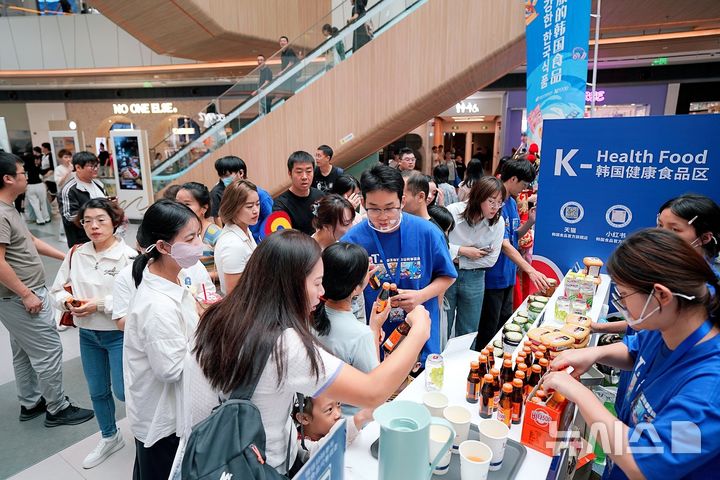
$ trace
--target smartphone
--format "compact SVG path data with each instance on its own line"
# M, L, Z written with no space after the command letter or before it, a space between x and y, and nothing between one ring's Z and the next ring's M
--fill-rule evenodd
M535 207L535 202L532 202L528 201L528 209L531 209Z
M488 245L488 246L482 248L481 250L483 250L487 252L491 252L493 250L493 246L492 245Z

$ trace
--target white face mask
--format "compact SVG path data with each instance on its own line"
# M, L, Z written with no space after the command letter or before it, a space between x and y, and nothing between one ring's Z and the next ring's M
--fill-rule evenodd
M388 233L392 232L398 228L402 221L402 212L399 217L395 220L388 222L388 226L383 229L377 227L373 225L372 221L368 220L368 225L374 230L380 233Z
M662 308L658 303L658 306L648 313L646 311L650 303L650 300L654 298L653 292L650 292L641 312L637 319L633 319L626 307L623 306L624 298L634 294L625 295L624 297L620 295L616 288L615 288L611 296L612 297L611 302L623 316L630 327L634 328L642 323ZM672 295L689 300L693 300L697 297L671 292Z

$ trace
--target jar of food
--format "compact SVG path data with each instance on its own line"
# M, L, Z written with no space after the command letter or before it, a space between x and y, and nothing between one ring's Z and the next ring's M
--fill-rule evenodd
M443 388L444 380L444 361L442 356L438 354L431 354L426 358L425 367L426 390L431 391L438 391Z
M587 303L583 300L573 300L571 303L570 312L571 314L580 315L586 315L587 311Z
M545 307L545 304L538 302L533 302L528 305L528 319L530 323L535 323L539 315Z
M558 284L557 280L556 280L552 278L547 278L548 288L544 290L544 291L543 295L547 297L551 297L555 292L557 288Z
M522 340L523 334L518 332L508 331L503 334L503 351L512 353L516 349Z
M592 308L595 290L595 285L594 281L590 280L591 281L585 281L581 283L580 288L580 293L582 298L585 302L587 310L589 310Z
M557 321L565 322L567 317L570 313L570 301L568 297L564 296L561 296L557 298L555 305L555 317Z

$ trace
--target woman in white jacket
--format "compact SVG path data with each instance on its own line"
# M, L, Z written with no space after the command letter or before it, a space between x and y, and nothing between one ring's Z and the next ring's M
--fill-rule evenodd
M76 220L84 229L91 241L72 248L63 262L52 287L52 298L57 308L71 312L79 332L80 352L83 369L102 437L97 446L83 461L83 468L91 468L101 463L110 455L124 446L124 442L115 422L115 405L112 396L113 391L119 400L124 401L124 387L122 365L123 333L112 318L113 303L112 290L117 273L132 261L137 254L135 250L127 246L121 238L115 236L115 231L124 218L124 212L114 203L104 198L97 198L89 201L81 207ZM66 284L72 287L72 295L65 290Z

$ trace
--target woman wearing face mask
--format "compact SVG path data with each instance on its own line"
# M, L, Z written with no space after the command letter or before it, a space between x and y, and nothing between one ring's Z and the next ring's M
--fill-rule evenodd
M449 235L450 252L457 269L458 277L455 283L445 292L449 307L448 312L447 335L450 339L454 324L456 337L478 330L484 294L484 284L485 270L494 265L500 254L505 228L505 224L501 211L506 191L502 182L494 177L486 176L474 182L470 191L467 201L451 204L447 208L454 217L455 226Z
M205 185L197 182L189 182L182 185L178 190L175 197L177 201L187 206L197 215L201 222L201 237L204 247L203 256L201 260L214 282L218 280L218 275L215 267L214 252L214 248L222 230L209 219L210 199L210 193Z
M90 395L101 433L101 439L97 446L83 461L83 468L93 468L125 445L115 421L115 404L112 396L113 392L120 401L124 401L123 370L122 364L123 334L113 319L113 286L117 273L132 262L137 253L114 234L124 217L123 211L115 204L104 198L90 199L79 211L75 222L84 229L91 241L76 247L67 255L59 270L52 288L52 297L57 308L73 314L74 322L79 328L80 356ZM65 290L67 284L72 286L72 295Z
M720 278L720 269L716 263L720 252L718 241L720 237L720 207L711 199L703 195L691 194L686 194L667 201L660 207L657 218L657 228L674 232L704 256L709 265L715 273L716 277ZM626 321L615 321L617 322L595 323L591 324L593 331L603 333L619 333L626 332L628 326Z
M384 362L367 375L346 364L320 347L312 334L310 316L323 294L323 268L320 246L308 236L296 230L282 230L263 240L247 263L247 267L236 288L221 302L209 308L198 328L194 353L205 376L217 391L229 393L239 387L247 388L258 382L250 399L259 409L266 436L266 462L280 473L296 472L297 442L292 441L288 452L288 440L298 438L290 415L295 392L314 397L324 392L330 398L362 407L375 407L385 402L407 376L430 332L429 314L420 306L406 316L411 328L406 338Z
M160 200L148 208L138 229L137 242L144 252L135 259L132 273L137 289L125 326L124 367L127 415L135 438L136 454L133 478L141 480L167 478L178 446L180 430L178 405L182 403L182 385L184 358L191 349L192 340L198 321L193 295L177 281L180 270L195 265L202 255L203 245L200 239L200 220L187 206L168 200Z
M713 478L720 461L720 342L717 313L720 306L717 278L703 257L687 242L674 233L658 229L645 229L627 238L610 257L607 268L616 286L613 303L623 314L637 334L625 337L623 342L606 346L564 351L551 364L551 371L542 382L546 390L554 390L576 404L587 424L602 430L603 446L610 459L603 476L607 479L642 478ZM633 372L616 419L593 394L576 379L596 362ZM570 366L574 368L572 376L563 371Z
M228 294L237 284L244 270L248 260L257 245L248 227L256 224L259 217L260 206L257 188L254 184L246 180L235 180L226 189L220 206L219 215L225 225L215 247L215 258L222 293Z
M349 229L353 225L353 221L355 217L355 211L349 201L340 195L334 194L330 194L321 198L314 206L314 211L313 226L316 231L311 237L318 242L322 250L338 241Z

